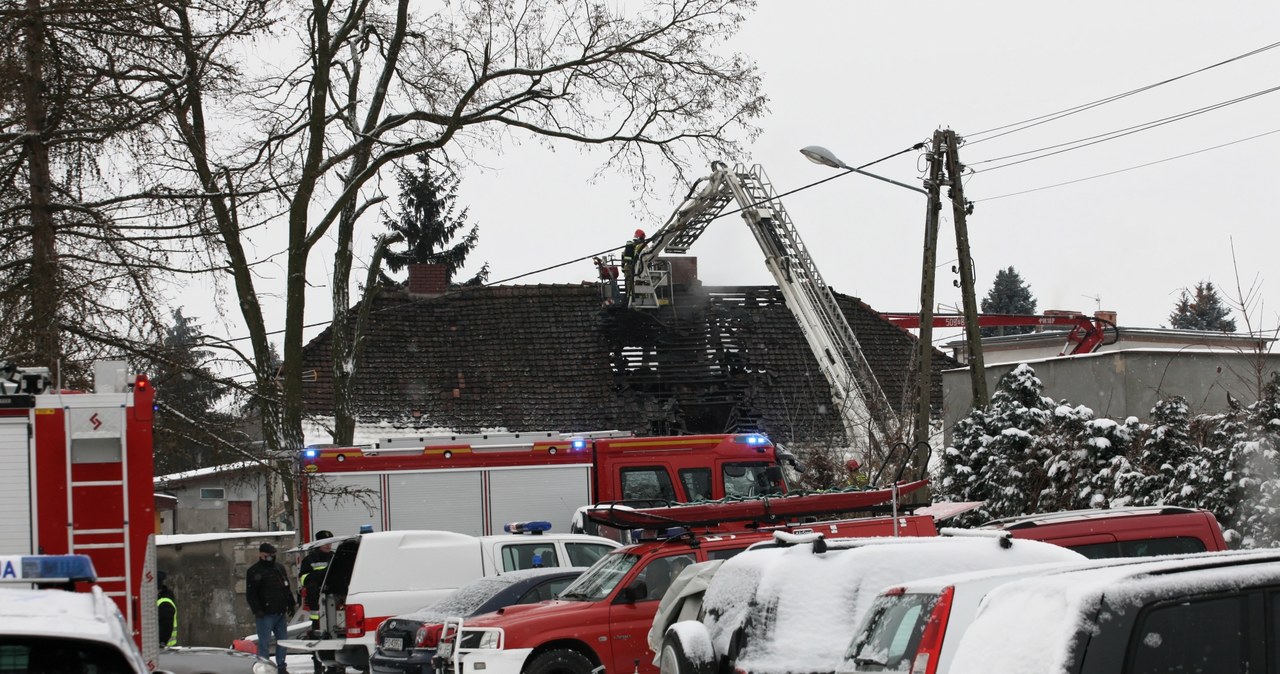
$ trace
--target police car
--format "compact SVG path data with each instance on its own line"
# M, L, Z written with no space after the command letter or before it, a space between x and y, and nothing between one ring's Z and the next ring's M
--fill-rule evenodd
M64 672L93 671L108 674L147 674L147 668L115 603L96 585L86 592L60 591L73 588L76 582L93 582L96 578L90 558L82 555L0 557L0 627L0 665L6 671L33 671Z

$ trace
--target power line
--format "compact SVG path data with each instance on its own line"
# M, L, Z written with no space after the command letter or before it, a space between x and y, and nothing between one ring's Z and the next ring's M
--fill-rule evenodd
M1280 128L1233 141L1141 164L1090 176L1045 186L974 200L976 203L1011 197L1073 184L1126 172L1191 156L1245 142L1280 132Z
M982 169L973 169L979 173L992 171L1056 155L1113 140L1193 117L1272 93L1280 90L1280 85L1248 94L1222 102L1137 125L1111 131L1105 133L1025 151L970 163L970 166L994 162L1037 153L1044 153Z
M1280 42L1276 42L1210 65L1173 77L1118 94L1055 112L969 134L967 136L970 145L993 139L1050 122L1146 91L1249 57L1259 54L1280 46ZM1006 129L1011 129L1005 132L974 140L974 138Z

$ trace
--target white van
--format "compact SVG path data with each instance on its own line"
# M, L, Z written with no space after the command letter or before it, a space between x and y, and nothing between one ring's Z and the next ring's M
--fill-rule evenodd
M387 618L424 608L455 590L479 578L518 570L542 567L587 567L621 544L606 538L579 534L549 534L550 523L538 522L507 526L516 534L477 536L433 530L410 530L367 533L315 541L290 552L304 552L322 545L332 545L334 553L323 582L319 638L285 640L280 643L292 650L319 652L320 661L328 667L350 666L366 670L379 624Z

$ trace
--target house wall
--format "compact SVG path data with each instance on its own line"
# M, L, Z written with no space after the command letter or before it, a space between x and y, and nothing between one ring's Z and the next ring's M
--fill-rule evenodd
M249 529L263 531L280 528L272 525L267 518L267 488L262 471L218 473L186 479L182 483L170 484L163 492L178 497L179 501L173 512L165 514L170 521L164 523L166 533L183 534L229 532L228 509L227 501L251 501L252 517ZM225 499L201 499L201 488L224 488Z
M1232 333L1210 333L1191 331L1121 328L1118 339L1114 343L1101 345L1095 353L1114 352L1147 349L1207 348L1244 353L1251 351L1256 343L1245 336ZM1048 331L1044 332L1006 337L984 338L982 342L983 357L985 365L1015 363L1059 357L1063 350L1075 346L1067 341L1068 331ZM962 362L968 362L968 350L964 340L946 344L953 357Z
M1261 382L1280 369L1280 354L1249 355L1243 353L1182 350L1131 349L1123 351L1038 360L1026 360L1044 385L1044 395L1057 400L1065 399L1074 405L1086 405L1098 416L1120 420L1132 415L1145 420L1158 400L1176 395L1187 398L1193 414L1222 412L1226 409L1228 395L1247 405L1257 400ZM970 371L965 367L943 373L943 408L945 437L949 443L953 426L970 411L972 399ZM986 365L987 392L994 391L1000 378L1015 367L1017 363Z
M162 538L157 543L157 569L167 573L167 584L174 592L179 616L179 646L229 647L233 641L255 633L254 619L245 599L245 580L248 567L258 561L258 545L269 541L281 551L295 546L294 532L274 532L188 542L167 542ZM282 552L277 557L290 573L292 584L296 590L296 561Z

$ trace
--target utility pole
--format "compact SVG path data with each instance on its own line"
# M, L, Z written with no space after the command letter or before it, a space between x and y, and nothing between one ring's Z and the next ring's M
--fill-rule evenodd
M970 369L973 406L979 408L985 407L988 401L984 362L981 346L981 337L978 321L979 310L976 299L973 267L970 252L966 219L972 208L963 196L963 167L958 158L958 139L954 131L949 129L942 132L946 146L946 168L953 211L965 321L968 356L968 365Z
M930 151L927 156L930 167L925 185L928 195L923 252L921 292L921 314L916 362L917 367L916 386L916 416L914 425L912 450L916 466L923 470L929 446L929 435L931 407L932 357L932 327L939 213L941 208L940 194L943 166L943 133L935 130Z
M932 357L932 324L933 320L938 227L944 168L953 210L965 321L965 329L974 406L983 407L987 402L986 381L982 355L973 269L969 247L966 218L972 209L963 196L962 164L958 160L959 139L953 130L934 131L931 150L928 155L929 173L926 181L927 203L922 269L920 322L918 342L916 388L916 409L912 449L918 466L923 469L924 455L928 453L931 409Z

